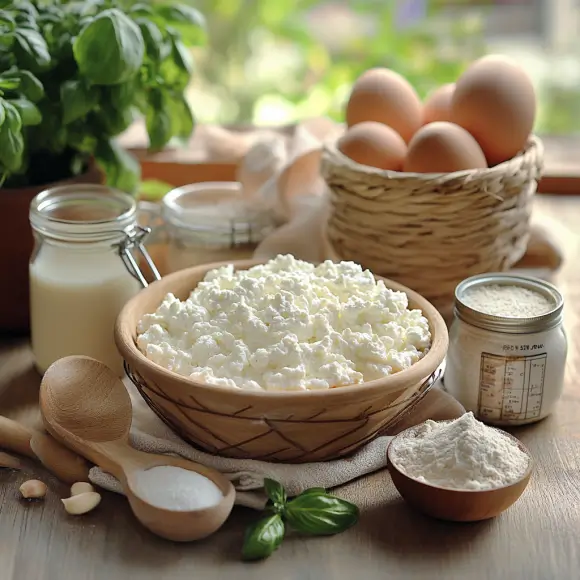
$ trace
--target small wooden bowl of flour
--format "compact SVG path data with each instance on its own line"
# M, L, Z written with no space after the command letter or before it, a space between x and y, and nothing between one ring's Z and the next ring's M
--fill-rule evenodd
M528 450L518 439L499 429L487 426L476 419L472 413L467 413L457 419L450 421L427 421L400 433L391 442L387 451L388 464L394 485L405 500L415 508L430 516L444 520L463 522L479 521L495 517L515 503L525 490L533 470L533 460Z

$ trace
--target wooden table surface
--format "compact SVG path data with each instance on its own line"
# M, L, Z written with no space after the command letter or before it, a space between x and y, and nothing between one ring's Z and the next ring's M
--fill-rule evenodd
M28 473L0 470L0 580L171 580L266 579L327 580L357 578L423 579L559 580L580 579L580 197L566 196L559 197L543 196L537 200L537 209L577 233L564 237L566 264L555 279L566 300L565 322L570 344L566 373L566 389L554 415L540 423L513 431L530 449L538 465L525 495L509 510L494 520L473 524L454 524L435 521L413 512L399 497L386 470L344 486L337 493L362 507L361 520L355 528L333 538L287 538L280 549L266 562L247 564L238 560L244 527L257 516L254 512L238 507L223 529L206 541L185 545L173 544L154 537L135 522L124 498L106 492L97 511L81 517L66 516L60 501L68 489L31 462ZM39 379L32 367L28 343L21 339L0 341L0 413L25 421L34 420ZM45 501L30 503L19 499L18 486L32 474L46 481L51 489Z

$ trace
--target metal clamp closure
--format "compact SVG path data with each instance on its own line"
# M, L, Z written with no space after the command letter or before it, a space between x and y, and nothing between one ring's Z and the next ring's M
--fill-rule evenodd
M128 232L123 241L119 243L118 248L119 254L130 274L139 281L144 288L149 285L134 255L134 249L143 257L155 280L160 280L161 276L157 268L143 243L144 239L152 232L150 227L135 226Z

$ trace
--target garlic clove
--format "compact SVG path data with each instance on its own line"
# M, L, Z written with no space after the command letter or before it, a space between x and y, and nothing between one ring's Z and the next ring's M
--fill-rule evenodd
M28 499L38 499L43 498L46 494L47 490L47 486L41 481L37 480L28 480L20 486L19 490L23 498Z
M90 483L81 481L82 482L77 482L72 485L70 490L71 496L76 496L84 493L95 492L94 487Z
M67 513L73 515L81 515L90 512L98 506L101 500L100 493L94 492L86 492L67 498L61 500Z

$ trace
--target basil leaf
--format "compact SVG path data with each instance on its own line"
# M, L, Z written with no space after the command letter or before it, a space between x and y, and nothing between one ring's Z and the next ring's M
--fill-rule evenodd
M186 142L189 140L193 132L195 125L195 119L189 104L184 95L182 93L173 96L169 107L171 119L171 130L173 135Z
M152 8L146 4L142 3L135 3L129 10L129 14L133 17L140 17L138 16L150 17L154 14Z
M296 530L303 533L313 535L330 535L342 532L355 524L358 519L359 511L356 505L331 495L315 493L307 493L298 496L287 504L284 513L286 521Z
M140 19L137 22L144 40L147 54L150 59L154 62L159 61L161 56L161 49L164 41L163 36L158 26L154 23L148 20Z
M83 153L93 154L97 147L98 139L91 133L87 132L86 128L88 123L83 119L82 119L67 126L68 139L68 143L70 146Z
M134 116L132 107L127 107L125 108L113 108L104 110L100 112L99 117L100 124L104 129L108 135L114 136L118 135L127 129L133 122L135 118Z
M142 180L139 186L139 194L141 199L145 199L148 201L159 201L174 188L174 186L162 181L154 179Z
M14 37L15 42L13 50L18 63L24 68L28 69L34 72L45 70L50 65L51 59L46 42L39 32L31 29L20 28L15 31Z
M192 56L183 43L172 35L169 40L171 49L169 56L163 61L160 68L160 72L166 84L177 91L183 91L188 85L191 79L191 75L193 70L193 61Z
M68 4L67 11L71 13L82 17L95 15L98 11L103 9L107 3L110 4L104 0L77 0L79 1L74 1Z
M14 42L14 35L12 32L8 32L1 30L0 31L0 48L12 49Z
M124 109L134 105L140 89L139 84L136 80L134 80L117 85L113 85L102 90L107 98L107 104L108 108L115 108Z
M15 107L19 114L22 122L22 126L32 126L40 124L42 121L42 117L41 113L35 104L24 98L9 101Z
M22 164L22 157L24 149L24 143L21 130L22 124L20 116L16 108L10 103L4 101L3 105L5 112L5 118L4 122L0 128L0 164L10 172L15 172L19 170Z
M190 6L181 4L165 4L155 7L156 13L179 32L182 39L188 46L197 46L203 44L206 39L206 21L202 14L194 8Z
M16 0L10 4L18 11L18 14L26 14L33 18L37 18L39 14L36 8L33 3L28 0Z
M0 13L0 26L10 31L14 30L15 28L15 19L7 12L3 10Z
M146 115L146 126L150 141L150 149L154 151L160 150L168 143L172 136L172 122L168 109L165 105L162 92L158 90L152 90L150 94L149 103Z
M7 91L18 89L20 85L20 80L17 75L12 75L10 72L0 75L0 89Z
M37 102L41 100L45 94L43 85L37 77L27 70L16 70L10 73L19 80L19 86L18 88L20 93L29 100L33 102Z
M257 560L265 558L271 555L280 545L283 540L285 532L284 522L279 514L274 514L263 519L257 522L248 528L245 535L242 551L242 556L244 560Z
M14 38L15 20L8 12L2 11L0 13L0 47L10 48L13 46Z
M81 32L74 42L73 47L74 57L82 74L96 85L113 85L124 82L136 74L142 64L145 51L145 44L139 27L120 10L113 8L104 11L92 20Z
M38 30L38 26L37 23L39 16L38 12L34 5L30 2L25 0L19 0L12 5L16 10L15 21L20 28L28 28Z
M85 116L97 106L99 102L99 94L96 88L90 89L84 82L75 79L66 81L60 86L60 98L63 111L63 123L69 124Z
M107 184L127 192L132 193L137 189L140 177L140 166L137 160L114 140L100 142L95 152L95 156L99 164L105 172L107 179Z
M4 105L4 100L2 99L0 99L0 127L2 126L6 119L6 111Z
M278 482L268 478L264 478L264 485L265 491L269 499L274 507L274 510L278 513L282 512L286 503L287 499L287 495L285 490L282 485Z

